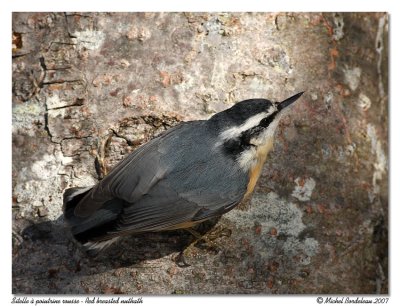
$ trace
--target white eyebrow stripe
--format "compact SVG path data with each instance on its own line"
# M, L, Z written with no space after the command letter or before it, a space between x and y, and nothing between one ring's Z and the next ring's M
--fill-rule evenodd
M230 139L234 138L238 136L243 132L252 128L258 125L259 125L260 121L265 118L269 115L276 111L276 106L271 106L273 107L270 107L268 112L263 112L253 116L248 119L242 124L240 126L232 127L228 129L221 133L220 137L224 140Z
M252 128L258 125L262 119L266 117L268 113L267 112L263 112L251 117L242 124L240 126L232 127L228 129L221 133L220 137L225 140L227 139L231 139L240 135L242 132Z

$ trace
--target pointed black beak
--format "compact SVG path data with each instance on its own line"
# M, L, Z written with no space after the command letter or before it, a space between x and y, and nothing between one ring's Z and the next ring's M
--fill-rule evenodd
M278 109L278 111L280 111L293 103L305 92L301 92L297 94L279 103L277 107Z

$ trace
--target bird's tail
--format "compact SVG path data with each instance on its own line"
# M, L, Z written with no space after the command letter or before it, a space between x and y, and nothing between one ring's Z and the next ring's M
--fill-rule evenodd
M63 212L65 217L67 221L71 219L73 217L75 208L83 197L89 192L90 192L93 187L93 186L89 187L77 187L69 188L64 191L63 200Z
M112 209L108 208L107 202L104 208L96 211L91 216L82 218L75 215L75 209L88 193L92 190L93 186L90 187L76 187L67 189L64 191L63 202L63 209L64 217L71 230L74 237L84 248L90 255L96 255L101 251L105 249L118 239L118 237L114 237L110 239L99 239L107 223L113 222L118 214L119 208L114 205Z

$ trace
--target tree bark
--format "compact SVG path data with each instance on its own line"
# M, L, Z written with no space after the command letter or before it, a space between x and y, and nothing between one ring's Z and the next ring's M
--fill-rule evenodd
M388 17L382 13L48 13L13 13L13 172L13 293L111 293L148 294L251 293L304 293L357 294L388 293L388 164ZM84 254L69 236L61 216L62 192L67 187L94 185L101 177L103 171L111 168L127 154L168 128L182 121L204 119L242 100L259 97L280 101L300 91L306 92L279 125L273 151L269 156L251 201L223 216L214 227L213 247L199 243L187 253L191 267L181 268L173 261L180 249L190 242L191 236L181 231L128 237L97 259Z

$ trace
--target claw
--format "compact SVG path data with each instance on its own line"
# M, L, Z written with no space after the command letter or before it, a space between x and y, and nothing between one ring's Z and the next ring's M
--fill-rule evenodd
M184 255L184 251L181 251L175 258L174 260L178 267L185 268L191 266L191 265L187 263Z
M192 266L186 262L186 258L185 258L190 249L195 246L198 246L200 242L204 242L208 250L211 250L217 254L220 251L214 240L224 236L227 237L231 236L232 230L222 227L214 231L207 234L207 235L203 236L192 228L186 228L184 229L193 235L194 239L188 246L177 255L174 260L176 264L180 267L187 267Z

